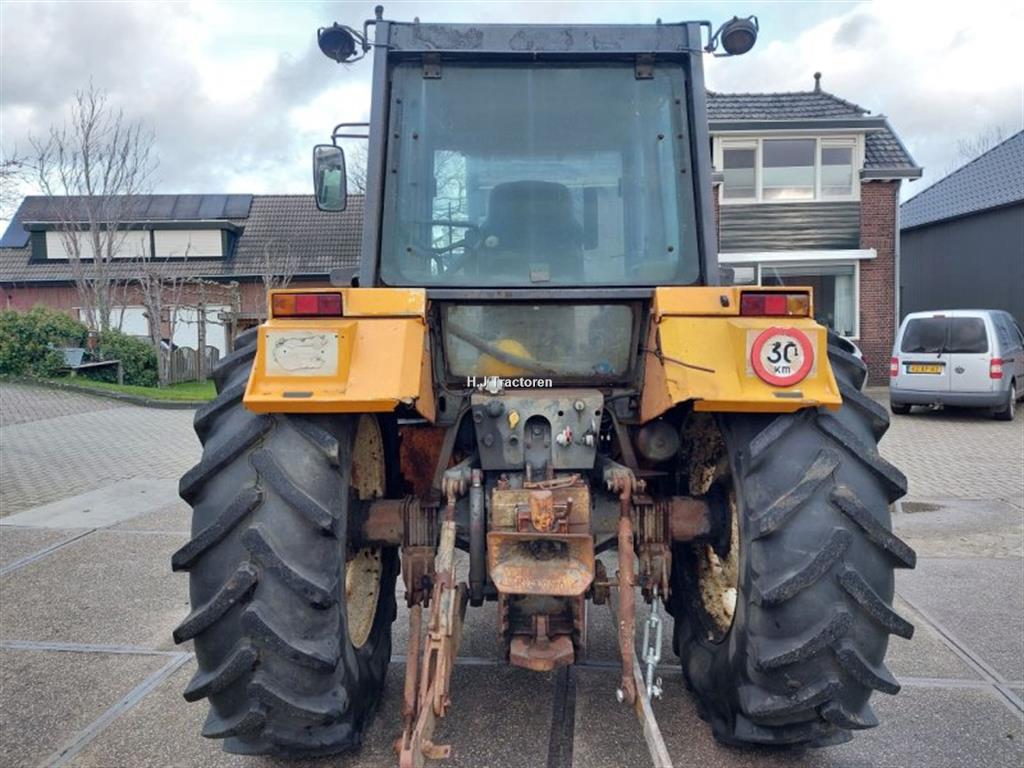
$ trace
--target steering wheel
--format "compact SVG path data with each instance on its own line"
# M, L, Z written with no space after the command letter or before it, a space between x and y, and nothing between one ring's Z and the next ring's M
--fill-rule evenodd
M468 233L480 231L479 225L466 221L462 221L442 219L432 219L411 222L415 225L438 226L464 229L468 231L462 238L445 246L423 246L411 241L406 247L406 251L424 258L436 261L440 269L446 273L455 272L464 265L471 251L471 247L476 245L476 239L470 237ZM438 257L462 247L464 251L454 262L446 263Z

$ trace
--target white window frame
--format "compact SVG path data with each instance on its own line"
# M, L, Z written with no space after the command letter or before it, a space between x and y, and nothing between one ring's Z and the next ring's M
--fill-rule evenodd
M860 338L860 316L861 286L860 279L861 273L860 260L855 259L851 260L784 260L772 260L767 262L753 261L731 261L721 264L725 267L735 266L754 267L756 282L739 287L761 287L764 266L786 268L812 268L818 266L850 266L854 267L853 284L854 292L853 301L854 323L854 335L842 337L857 342Z
M718 197L721 205L787 205L823 202L860 202L859 173L863 166L864 134L824 134L793 132L781 132L777 134L754 135L732 134L714 136L713 159L715 168L724 170L724 150L729 149L755 149L755 197L725 198L725 183L719 184ZM767 140L782 140L787 139L815 139L815 162L814 171L815 181L814 198L806 200L765 200L763 196L763 143ZM852 188L850 195L824 196L821 189L821 151L823 146L827 148L847 147L852 149Z

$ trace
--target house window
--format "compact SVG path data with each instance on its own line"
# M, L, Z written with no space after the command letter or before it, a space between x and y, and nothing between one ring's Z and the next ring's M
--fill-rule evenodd
M756 163L757 149L754 145L749 147L732 146L723 148L723 169L724 177L723 194L725 198L741 200L755 200L757 195L756 174Z
M821 196L825 198L847 198L852 194L854 181L853 166L853 146L847 143L827 141L822 140L821 145Z
M95 258L93 234L88 231L64 231L50 230L45 233L46 249L46 258L54 260L68 260L74 258L77 250L77 258L84 260L91 260ZM106 232L100 234L100 249L112 248L112 258L120 259L124 258L133 259L145 258L149 251L149 232L144 230L131 230L112 238L108 237Z
M722 200L727 203L761 202L774 203L850 200L858 200L859 192L855 171L858 166L857 138L843 138L791 137L793 138L721 139L719 164L723 171Z
M762 144L762 163L763 167L762 200L788 201L814 200L815 195L815 159L816 139L786 139L784 140L764 140Z
M815 320L843 337L857 338L856 285L856 268L853 264L782 266L777 267L770 264L761 264L761 286L810 286L813 290Z
M185 230L173 229L158 229L154 231L155 251L155 257L187 258L206 257L223 257L222 230L218 229Z

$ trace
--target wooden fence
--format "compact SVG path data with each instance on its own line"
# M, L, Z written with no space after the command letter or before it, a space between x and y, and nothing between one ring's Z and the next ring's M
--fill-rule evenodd
M168 379L169 385L188 381L196 381L200 379L199 350L187 347L178 347L172 351L170 358L170 367ZM207 346L203 368L203 378L207 378L218 361L220 354L216 347Z

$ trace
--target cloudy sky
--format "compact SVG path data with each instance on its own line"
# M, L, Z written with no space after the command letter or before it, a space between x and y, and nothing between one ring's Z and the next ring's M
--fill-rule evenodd
M373 2L300 3L249 2L4 2L0 2L0 140L4 154L28 149L27 137L61 121L75 91L92 81L109 92L113 103L154 129L159 160L157 192L309 192L309 147L325 138L335 123L368 118L370 62L341 67L321 56L315 44L315 29L336 20L356 27L373 14ZM912 195L957 164L957 141L1001 128L1005 136L1024 128L1024 42L1013 38L1024 28L1024 3L1014 0L1001 3L885 0L877 2L661 2L634 0L567 2L537 0L453 2L385 1L385 17L400 20L566 22L642 22L710 19L717 23L735 14L760 16L762 35L753 53L734 59L706 59L708 86L724 92L810 90L814 71L823 72L823 88L888 117L925 172L925 179L906 186Z

